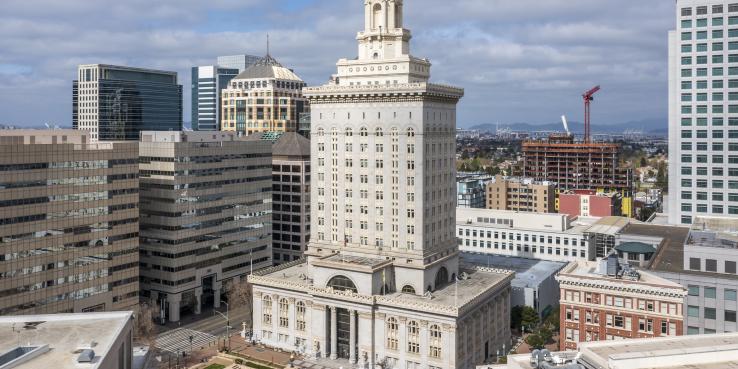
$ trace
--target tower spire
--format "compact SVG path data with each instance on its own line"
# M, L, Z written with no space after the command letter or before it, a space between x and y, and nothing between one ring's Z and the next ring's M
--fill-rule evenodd
M266 55L269 56L270 56L270 42L269 35L267 32L266 43Z

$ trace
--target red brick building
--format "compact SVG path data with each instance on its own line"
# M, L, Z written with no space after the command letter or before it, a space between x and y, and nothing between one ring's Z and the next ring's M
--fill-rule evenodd
M614 216L622 216L622 195L618 193L598 193L592 190L574 190L559 194L559 213L568 215L572 217L581 216L603 217Z
M560 286L560 350L576 350L580 342L668 336L679 336L683 334L683 300L688 292L680 285L648 273L634 271L614 257L600 262L572 262L557 275Z

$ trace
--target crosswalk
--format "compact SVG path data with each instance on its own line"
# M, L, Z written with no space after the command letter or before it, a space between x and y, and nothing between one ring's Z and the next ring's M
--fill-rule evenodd
M181 328L163 333L157 337L156 344L158 348L173 353L189 352L191 346L193 350L198 350L202 347L206 347L210 344L216 341L216 337L210 334L205 333L189 329ZM190 346L190 337L192 337L192 343Z

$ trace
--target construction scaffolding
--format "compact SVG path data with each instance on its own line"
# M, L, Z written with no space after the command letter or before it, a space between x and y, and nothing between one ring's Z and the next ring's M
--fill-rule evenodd
M557 182L559 191L570 190L592 190L600 193L605 192L616 192L621 193L624 199L624 214L631 214L630 203L634 191L633 170L619 165L621 145L612 143L596 143L576 142L571 134L552 134L547 139L525 141L522 146L522 159L517 169L518 175L541 181L550 181Z

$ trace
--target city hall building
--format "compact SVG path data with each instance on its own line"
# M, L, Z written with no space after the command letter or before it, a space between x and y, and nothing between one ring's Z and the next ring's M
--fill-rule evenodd
M409 55L410 31L403 28L403 2L399 0L366 0L365 5L365 30L358 33L359 58L339 60L337 73L327 85L303 90L311 105L311 236L306 258L253 274L250 278L254 291L254 339L266 345L303 353L310 363L298 362L299 367L317 362L326 367L381 367L402 369L471 368L489 361L509 347L510 286L513 272L461 265L455 233L455 154L456 104L463 95L463 89L429 83L431 62Z

